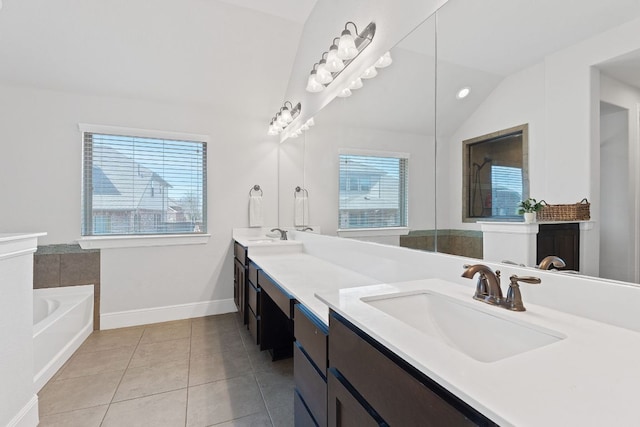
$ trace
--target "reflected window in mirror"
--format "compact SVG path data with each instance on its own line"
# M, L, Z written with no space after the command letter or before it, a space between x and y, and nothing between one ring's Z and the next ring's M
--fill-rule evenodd
M408 206L407 195L407 180L408 154L391 153L387 156L352 154L339 154L339 228L343 230L352 229L406 227Z
M517 213L519 202L527 198L529 193L528 166L528 124L518 126L494 132L463 141L463 189L462 218L464 222L472 222L483 220L519 221L522 217Z

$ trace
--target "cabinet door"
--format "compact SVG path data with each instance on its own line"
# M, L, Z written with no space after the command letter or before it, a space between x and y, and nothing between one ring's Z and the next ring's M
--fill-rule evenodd
M376 420L360 403L347 389L330 369L328 377L328 427L366 427L370 426L374 427L384 425Z
M245 309L246 279L246 274L245 265L236 259L234 263L235 264L234 277L234 298L240 315L243 320L243 324L247 324L247 320L245 315L246 307Z

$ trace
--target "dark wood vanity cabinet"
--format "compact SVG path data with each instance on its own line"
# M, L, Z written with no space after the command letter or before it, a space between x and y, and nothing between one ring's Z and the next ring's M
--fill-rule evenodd
M260 321L258 327L259 342L261 350L269 350L274 360L291 357L293 353L293 308L295 303L295 299L285 291L272 279L262 270L257 270L257 277L259 291Z
M406 362L332 310L329 325L330 340L329 353L330 367L328 389L328 426L386 425L399 426L493 426L497 425L488 419Z
M238 309L239 314L243 321L243 325L247 323L247 319L245 311L245 298L247 282L248 259L247 256L247 248L236 242L234 242L234 301Z
M554 255L560 257L565 261L566 267L563 269L579 271L580 267L579 262L580 232L579 223L541 224L539 226L539 231L537 237L537 255L536 264L539 264L545 256Z
M294 311L294 334L296 340L294 346L294 378L296 393L303 404L296 414L296 426L310 425L299 421L298 416L304 420L311 419L314 425L322 427L327 425L327 379L328 357L328 329L311 311L301 304L296 304ZM297 414L304 409L307 413L304 416Z
M256 264L255 264L249 260L248 267L248 276L244 300L245 300L246 319L248 328L254 344L260 344L260 337L259 332L261 319L260 304L260 296L261 290L259 287L257 278L259 269Z

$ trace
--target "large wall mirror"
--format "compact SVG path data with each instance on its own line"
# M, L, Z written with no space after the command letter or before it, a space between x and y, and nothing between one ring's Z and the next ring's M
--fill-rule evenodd
M395 62L347 98L334 100L315 116L316 126L299 139L281 144L280 226L293 226L295 186L302 185L308 190L309 224L320 226L322 234L341 235L338 219L339 201L339 157L341 149L408 154L408 234L376 240L423 250L432 250L484 259L482 224L463 221L463 142L527 123L528 129L528 162L529 196L552 203L575 203L586 197L591 203L591 222L580 225L581 274L639 283L640 279L640 194L638 111L640 98L640 1L628 0L570 2L514 0L450 0L390 51ZM470 88L467 97L456 96L462 88Z

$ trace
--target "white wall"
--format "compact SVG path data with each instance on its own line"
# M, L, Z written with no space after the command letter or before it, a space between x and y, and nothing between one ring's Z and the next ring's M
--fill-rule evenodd
M529 162L530 194L537 199L546 198L543 186L543 177L545 173L544 157L553 155L553 150L548 153L545 144L546 137L545 114L545 94L544 90L545 68L544 64L537 64L505 78L463 124L450 136L444 135L438 137L438 186L437 201L439 229L481 229L477 223L462 223L462 149L464 140L523 124L529 123Z
M600 277L639 282L636 245L638 226L638 205L640 201L637 194L640 189L638 183L638 146L639 142L638 115L640 107L640 90L622 83L601 73L600 80L600 100L621 108L619 112L601 115L601 184L600 191L601 197L600 216L601 220L600 241Z
M338 227L339 180L339 149L349 149L409 153L408 191L409 195L409 229L433 229L435 212L433 201L435 196L434 177L434 143L433 136L395 131L375 129L368 127L347 126L338 124L332 125L323 121L323 115L336 113L330 110L340 110L348 105L349 99L337 100L318 115L317 125L306 133L304 143L304 184L309 192L311 223L320 225L323 234L336 235ZM384 239L375 241L398 244L397 236L394 240ZM283 193L284 200L293 199L293 194ZM283 145L300 143L295 141L286 141ZM293 209L285 209L284 215Z
M208 150L208 230L212 236L206 245L102 250L101 258L102 280L102 312L106 327L153 319L166 320L193 311L195 315L218 310L226 311L233 310L231 235L233 227L246 227L248 223L248 191L255 184L260 184L264 191L265 225L277 224L277 142L266 136L264 120L245 117L229 117L222 112L210 109L106 97L88 96L35 89L0 86L0 201L0 224L4 232L31 230L49 232L40 244L71 243L80 237L81 192L81 135L77 126L78 122L211 135ZM188 305L176 311L145 311L145 309L173 306L180 304ZM129 310L144 310L120 316L115 314Z

